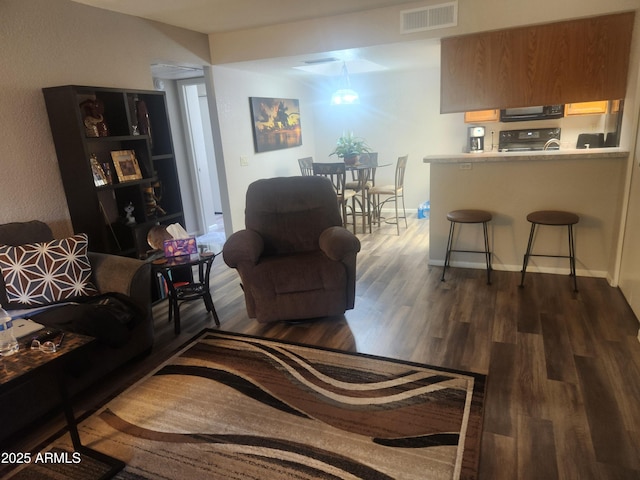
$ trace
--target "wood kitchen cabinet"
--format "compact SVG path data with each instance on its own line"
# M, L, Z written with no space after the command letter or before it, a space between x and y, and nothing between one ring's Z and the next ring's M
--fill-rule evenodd
M441 113L461 112L488 109L560 104L589 101L594 98L625 98L630 49L635 11L597 17L444 38L441 43Z
M500 111L497 109L490 110L486 110L472 111L465 112L464 119L465 123L470 123L493 122L498 122L500 117Z
M565 105L565 116L589 115L590 114L605 114L607 110L608 101L593 101L591 102L569 103Z

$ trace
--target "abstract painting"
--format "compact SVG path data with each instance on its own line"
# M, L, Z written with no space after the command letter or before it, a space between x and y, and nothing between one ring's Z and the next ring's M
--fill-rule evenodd
M260 153L299 146L302 144L301 131L299 100L295 99L289 99L254 97L249 97L253 127L255 152Z

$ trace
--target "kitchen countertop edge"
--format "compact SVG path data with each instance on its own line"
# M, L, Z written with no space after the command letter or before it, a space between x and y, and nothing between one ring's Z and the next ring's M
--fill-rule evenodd
M617 159L628 158L629 151L618 148L601 148L597 149L586 149L558 150L515 152L494 152L430 155L423 157L423 163L477 163L494 162L517 161L541 161L564 160L609 159Z

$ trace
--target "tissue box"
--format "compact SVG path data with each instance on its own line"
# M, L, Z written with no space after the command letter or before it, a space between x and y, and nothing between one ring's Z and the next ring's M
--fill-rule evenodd
M183 239L175 239L165 240L163 245L165 257L173 257L178 256L195 254L198 252L197 248L196 237L190 237Z

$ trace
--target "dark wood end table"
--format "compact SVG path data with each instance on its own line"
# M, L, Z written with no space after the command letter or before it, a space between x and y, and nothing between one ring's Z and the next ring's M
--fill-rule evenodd
M200 253L173 257L163 257L152 261L153 269L162 275L166 282L168 290L169 306L169 322L174 319L174 331L176 335L181 332L180 313L180 303L195 300L202 298L207 311L212 313L216 325L220 327L220 322L212 300L210 289L210 278L211 268L215 257L221 253L223 247L218 244L199 244ZM174 283L171 274L172 270L185 268L186 267L198 267L198 280L185 283Z
M29 341L37 332L19 340L20 348L18 352L10 356L0 358L0 393L13 389L34 376L51 374L56 378L61 395L62 405L73 447L75 451L94 459L108 466L109 470L99 478L104 479L112 478L125 467L125 463L119 460L85 446L81 442L72 405L67 389L63 368L74 356L94 342L94 338L70 332L65 332L64 340L55 352L51 353L30 349Z

